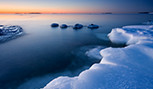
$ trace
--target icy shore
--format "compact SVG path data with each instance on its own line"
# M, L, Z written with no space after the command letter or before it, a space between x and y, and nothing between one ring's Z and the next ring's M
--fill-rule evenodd
M118 28L112 29L111 33L108 36L111 41L118 44L127 44L128 46L124 48L107 48L100 51L100 53L103 57L100 63L92 65L89 69L82 72L79 76L75 77L59 77L55 79L49 83L43 88L46 89L152 89L153 87L153 70L152 72L153 64L153 25L138 25L136 26L125 26L121 28Z
M23 31L23 29L19 26L10 26L4 25L0 25L0 42L4 42L15 38L21 35L22 35Z

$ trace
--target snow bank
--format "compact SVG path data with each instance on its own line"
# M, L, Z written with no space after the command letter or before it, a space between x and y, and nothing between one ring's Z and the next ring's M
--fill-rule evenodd
M151 40L153 35L153 25L148 26L146 25L138 25L136 26L125 26L122 28L118 28L112 29L111 33L109 34L108 35L110 39L113 43L120 44L125 44L129 45L131 44L135 44L143 40Z
M136 26L126 26L122 28L117 28L112 30L112 32L108 35L111 41L115 43L127 44L130 45L124 48L107 48L100 51L100 53L103 57L100 63L96 64L95 64L89 69L82 72L79 76L75 77L59 77L55 79L45 86L44 89L152 89L153 87L153 70L152 72L153 66L153 29L153 25L144 26L140 25Z
M15 38L19 36L23 33L23 29L19 26L8 26L0 25L0 42L2 42Z

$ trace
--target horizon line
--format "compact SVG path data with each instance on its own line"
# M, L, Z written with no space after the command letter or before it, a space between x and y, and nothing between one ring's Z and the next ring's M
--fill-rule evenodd
M145 11L141 11L143 12L99 12L95 13L91 12L87 12L83 13L84 12L78 13L61 13L57 12L59 13L55 13L47 12L49 13L45 12L0 12L0 14L139 14L137 13L142 14L146 14L153 13L153 10L152 12L150 11L151 12Z

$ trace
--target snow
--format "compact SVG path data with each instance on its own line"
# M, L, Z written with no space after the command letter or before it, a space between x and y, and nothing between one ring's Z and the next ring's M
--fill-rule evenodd
M152 89L153 87L153 70L152 72L153 64L153 29L153 25L138 25L136 26L125 26L121 28L118 28L112 29L111 33L108 36L111 41L115 43L127 44L129 46L122 48L111 48L111 47L104 49L101 50L100 53L102 57L101 62L93 65L87 70L84 71L79 74L79 76L73 77L62 76L55 79L49 83L43 88L46 89Z
M100 54L101 53L99 53L102 48L103 47L99 46L98 47L91 49L85 53L88 57L97 59L101 59L102 58Z
M45 87L45 83L46 84L50 81L55 78L57 78L57 77L62 75L63 76L71 76L74 74L69 71L65 71L61 73L48 74L43 76L41 76L29 79L19 86L17 89L39 89L43 87L44 85ZM79 71L80 70L76 71L79 72Z

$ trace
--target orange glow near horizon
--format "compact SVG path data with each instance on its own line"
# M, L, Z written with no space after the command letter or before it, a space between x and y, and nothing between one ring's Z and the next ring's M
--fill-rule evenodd
M0 14L5 14L6 13L10 14L17 13L22 13L20 14L25 13L97 13L97 11L92 11L84 10L79 8L75 9L77 8L66 8L68 7L64 8L56 8L58 7L51 8L47 7L49 8L45 7L47 8L37 7L30 7L16 6L12 6L6 5L4 6L0 6Z
M45 5L39 4L41 5L33 4L25 4L27 5L16 3L10 3L12 4L4 3L0 3L0 14L4 14L6 13L8 14L19 13L23 14L21 13L97 13L100 11L98 10L97 10L89 8L85 8L80 6L66 5L58 4L60 5L54 5L56 4L50 5Z
M95 10L95 11L86 10L78 8L79 9L73 8L61 8L63 9L59 8L29 8L31 7L27 8L22 8L24 7L20 8L20 7L13 8L9 7L11 8L0 8L0 12L1 14L4 13L11 13L9 14L16 13L97 13L99 12Z
M66 10L68 9L64 10L60 10L56 9L58 10L54 9L47 10L33 9L28 10L24 9L13 9L15 10L11 9L13 10L7 9L0 9L0 14L5 14L6 13L10 14L17 13L22 13L20 14L25 13L99 13L97 12L84 11L74 10Z
M152 12L152 7L153 7L151 3L153 3L153 2L147 2L144 0L142 0L144 4L142 6L142 1L141 3L137 0L132 3L131 2L127 0L125 3L125 1L117 0L118 2L116 3L115 4L113 0L108 1L110 0L0 0L0 13L12 13L10 14L17 13L52 13L104 13L106 12L119 13L144 12Z
M60 10L62 11L58 10L52 11L54 10L48 11L25 11L27 10L23 11L25 10L21 11L13 11L5 10L7 11L0 10L0 14L16 14L17 13L21 14L32 13L40 13L44 14L53 13L62 13L60 14L64 13L68 14L66 13L99 13L97 12L88 12L74 11L68 11Z
M43 14L52 13L98 13L96 12L86 12L78 11L74 11L60 10L56 10L46 11L48 10L44 11L38 11L34 10L28 11L26 10L18 11L6 10L2 11L4 10L0 10L0 14L16 14L17 13L22 14L26 13L24 14L29 13L43 13L41 14L45 13Z

